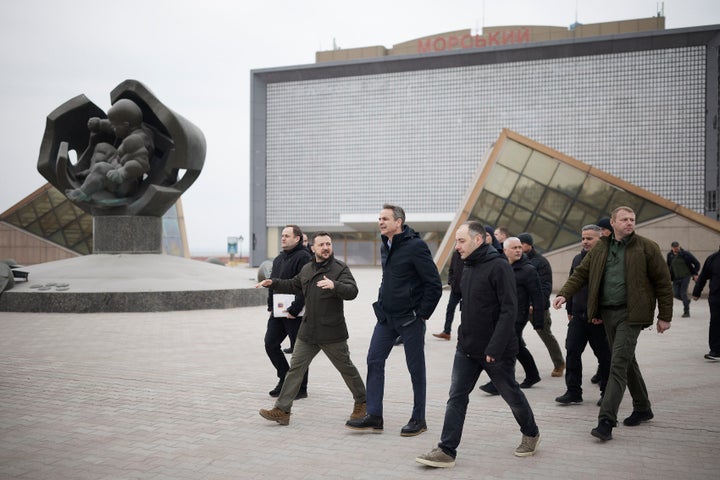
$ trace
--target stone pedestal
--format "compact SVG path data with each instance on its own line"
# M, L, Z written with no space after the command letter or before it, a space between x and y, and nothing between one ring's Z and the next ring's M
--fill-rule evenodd
M135 254L162 253L162 217L138 216L94 216L93 221L93 254Z

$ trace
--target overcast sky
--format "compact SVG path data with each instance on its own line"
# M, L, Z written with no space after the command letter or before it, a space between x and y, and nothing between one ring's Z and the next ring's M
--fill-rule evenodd
M37 171L37 157L47 115L62 103L81 93L107 112L110 91L125 79L141 80L166 105L203 129L208 145L205 166L197 182L182 196L191 253L224 253L228 236L239 235L249 238L249 72L254 69L312 64L317 50L351 48L375 45L387 46L446 31L508 25L549 25L566 27L578 20L585 24L654 16L663 7L668 29L720 23L720 9L716 0L562 0L367 0L359 1L325 0L228 1L212 0L131 0L110 2L103 0L1 0L0 9L0 140L6 151L0 158L0 214L47 182Z

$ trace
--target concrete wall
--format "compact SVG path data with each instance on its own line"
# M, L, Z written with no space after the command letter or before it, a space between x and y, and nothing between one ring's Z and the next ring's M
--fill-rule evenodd
M81 255L68 249L59 246L39 237L17 228L5 222L0 222L0 259L12 258L21 265L31 265L77 257Z

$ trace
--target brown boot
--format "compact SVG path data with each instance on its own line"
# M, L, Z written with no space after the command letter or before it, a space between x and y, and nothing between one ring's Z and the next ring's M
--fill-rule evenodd
M362 419L366 414L366 403L364 402L361 403L357 402L354 405L353 411L350 416L350 420L355 420Z
M258 413L264 418L271 421L275 421L281 425L288 425L290 417L290 412L286 412L276 407L271 410L261 409Z

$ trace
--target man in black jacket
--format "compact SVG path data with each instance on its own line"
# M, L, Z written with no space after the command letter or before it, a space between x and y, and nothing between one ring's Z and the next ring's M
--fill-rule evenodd
M268 394L273 397L279 396L289 365L281 347L282 342L286 337L290 338L291 348L293 348L301 322L305 301L302 294L296 295L294 301L284 309L283 313L276 316L272 289L269 289L267 304L270 315L264 340L266 352L276 370L277 376L279 380L277 384ZM310 255L302 243L302 231L297 225L287 225L281 232L281 246L283 251L274 259L271 272L273 278L290 279L299 273L302 267L310 261ZM307 398L307 374L303 381L302 387L298 393L299 398Z
M492 246L485 243L483 225L478 222L468 222L459 227L456 233L456 248L465 261L462 283L463 308L461 312L462 321L458 330L458 340L451 377L451 384L440 441L437 448L416 458L417 462L434 467L453 467L455 459L462 433L470 395L483 369L487 372L491 380L509 406L522 432L522 442L513 453L517 456L529 456L535 453L540 437L531 407L515 379L514 368L518 345L514 327L518 309L515 277L509 264Z
M300 389L303 378L313 358L322 350L341 375L353 396L355 403L351 419L361 418L365 415L366 401L366 391L362 378L350 358L347 342L349 336L343 310L343 301L356 299L358 290L355 280L346 264L334 258L331 237L327 232L318 232L313 237L312 242L315 260L304 266L298 275L288 280L273 278L258 283L256 287L271 287L277 292L303 294L306 302L306 312L299 330L291 360L291 365L274 408L270 410L260 409L260 415L268 420L275 421L281 425L288 425L293 401Z
M425 418L426 396L426 372L424 348L425 323L436 307L442 294L442 285L439 274L427 245L414 230L405 224L405 212L400 206L385 204L380 213L378 221L382 241L381 256L383 275L377 302L373 306L377 320L367 355L367 416L358 420L349 420L345 425L350 429L379 433L383 431L383 402L385 375L385 363L398 336L402 337L406 360L413 388L414 401L410 420L401 430L401 436L415 436L427 430Z
M518 305L518 313L515 323L515 330L518 341L518 350L517 359L525 372L525 378L520 385L521 388L530 388L541 380L536 364L521 335L530 316L532 320L532 325L535 330L543 329L544 313L541 309L535 310L529 315L530 304L540 304L544 301L538 274L536 270L522 250L522 245L518 237L509 237L504 242L505 246L504 251L505 256L512 267L516 282ZM481 386L481 390L492 395L498 395L498 391L491 381Z
M462 276L463 262L458 252L454 252L452 256L450 265L448 271L448 283L450 287L450 293L446 311L446 318L443 331L432 335L435 337L450 341L451 337L452 325L457 305L461 303L461 292L460 285Z
M534 238L528 233L522 233L518 235L523 247L523 251L536 269L540 278L543 294L545 300L542 305L532 305L533 310L539 308L543 310L544 320L542 329L536 331L539 336L545 345L553 362L554 368L551 373L551 377L562 377L565 367L565 363L561 348L558 343L551 330L550 302L549 298L552 291L552 270L550 264L547 259L534 249Z
M682 301L684 310L682 316L684 318L690 317L689 307L690 305L690 299L688 296L688 289L690 278L697 282L700 264L696 257L689 251L681 248L677 241L671 242L671 249L667 254L666 259L668 267L670 271L673 288L673 297Z
M569 321L566 339L566 368L565 381L567 389L565 393L554 400L563 405L582 403L582 354L588 342L599 362L598 372L601 397L604 393L608 380L610 364L610 352L603 323L596 318L594 322L587 316L587 306L588 290L586 285L574 296L567 301L566 306ZM582 250L572 261L570 272L570 276L587 254L599 241L602 236L601 226L593 225L586 225L581 229Z
M698 300L707 281L709 280L709 289L708 300L710 311L709 342L710 352L703 357L713 361L720 361L720 250L707 257L695 285L692 295L694 300Z

